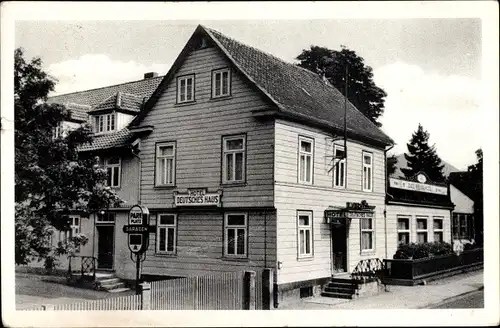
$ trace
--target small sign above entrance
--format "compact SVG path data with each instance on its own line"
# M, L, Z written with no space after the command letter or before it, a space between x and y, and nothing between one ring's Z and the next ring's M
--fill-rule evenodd
M371 206L364 200L359 203L349 202L346 203L346 207L336 207L332 206L325 210L325 216L326 222L331 224L335 226L341 226L345 225L349 223L351 219L373 218L375 206Z
M174 192L174 207L189 206L215 206L220 207L222 203L221 201L222 195L222 190L218 190L217 192L213 193L208 193L206 189L188 189L188 192L184 194Z

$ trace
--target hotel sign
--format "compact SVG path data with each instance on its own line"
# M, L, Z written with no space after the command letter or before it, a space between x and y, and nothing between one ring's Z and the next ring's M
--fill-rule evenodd
M340 225L344 225L347 219L354 219L373 218L375 206L371 206L364 200L359 203L347 202L345 208L337 207L331 207L325 211L325 218L328 223L339 226Z
M390 177L389 182L391 188L401 189L429 193L443 195L447 195L448 191L446 187L410 181L392 178Z
M207 189L188 189L188 193L182 193L182 194L175 192L174 195L174 207L191 206L214 206L221 207L222 190L219 190L215 193L207 193Z

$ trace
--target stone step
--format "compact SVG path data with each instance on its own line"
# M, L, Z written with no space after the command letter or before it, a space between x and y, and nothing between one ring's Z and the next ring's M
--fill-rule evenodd
M359 285L357 284L350 283L336 282L329 282L327 286L330 287L339 287L343 288L358 289Z
M103 280L98 279L101 285L110 285L116 283L121 282L121 279L116 277L112 278L110 278L102 279Z
M355 294L345 293L333 292L323 291L321 294L321 296L334 298L351 299L355 299L356 297L356 295Z
M125 283L120 281L115 283L102 285L101 283L101 286L102 288L108 291L115 289L123 288L125 287Z
M348 284L352 284L356 285L360 284L360 281L349 278L332 278L331 277L330 282L343 283Z
M329 292L333 292L351 294L355 294L356 290L356 289L348 287L330 286L326 286L328 287L325 287L324 291Z
M109 293L119 293L123 292L128 291L131 289L129 288L118 288L114 289L108 290Z

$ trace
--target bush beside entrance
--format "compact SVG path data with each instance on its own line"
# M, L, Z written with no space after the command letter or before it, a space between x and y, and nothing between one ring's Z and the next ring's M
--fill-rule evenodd
M415 243L400 245L397 250L392 259L418 259L431 257L444 255L448 255L453 254L452 244L445 242L430 242L428 243L421 243L419 244Z

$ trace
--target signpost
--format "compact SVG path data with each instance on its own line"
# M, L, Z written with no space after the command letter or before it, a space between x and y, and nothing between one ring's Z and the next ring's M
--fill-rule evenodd
M123 227L123 232L128 234L128 245L131 255L136 255L136 293L139 293L140 270L141 256L147 251L149 244L149 233L154 232L156 227L149 225L150 217L147 207L139 205L135 205L130 209L128 224Z

